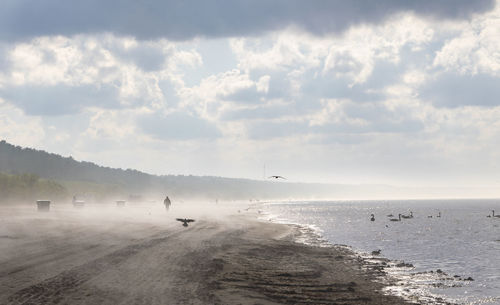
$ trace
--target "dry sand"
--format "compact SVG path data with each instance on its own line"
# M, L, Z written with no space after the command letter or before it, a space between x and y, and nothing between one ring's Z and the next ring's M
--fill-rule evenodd
M399 297L382 295L384 285L374 279L384 274L379 265L370 265L345 248L323 248L303 245L294 241L298 231L289 226L262 222L251 216L239 214L219 217L200 215L195 223L186 228L174 220L175 211L135 209L132 213L109 208L107 211L90 213L74 209L37 213L30 207L23 209L3 209L0 213L0 304L270 304L408 304Z

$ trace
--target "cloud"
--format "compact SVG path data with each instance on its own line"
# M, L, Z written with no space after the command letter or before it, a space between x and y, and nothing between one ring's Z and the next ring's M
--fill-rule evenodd
M303 135L308 133L308 123L301 121L282 121L278 122L268 121L258 121L256 122L252 122L248 127L248 137L255 140L266 140L278 138L283 137L290 137L298 135Z
M220 137L221 133L217 127L212 123L202 118L194 116L181 112L175 112L167 115L156 113L141 116L138 120L137 124L143 132L161 140L183 140L206 139L214 139Z
M42 37L34 39L28 43L21 43L8 47L0 48L0 63L0 83L0 98L15 105L31 115L54 115L75 114L91 107L98 107L104 109L129 108L146 106L157 109L176 107L178 100L176 94L177 87L182 85L182 70L191 67L196 67L202 60L194 50L179 49L177 45L167 41L147 42L140 42L130 38L118 38L112 35L64 37Z
M0 98L0 139L20 145L31 147L36 144L37 145L42 144L45 134L45 129L43 128L42 119L38 118L27 117L22 111L10 105L3 103Z
M237 1L217 0L187 0L182 2L171 0L164 1L158 0L139 1L131 0L89 0L76 3L56 0L37 1L21 0L3 0L0 15L0 39L7 40L27 39L38 36L53 35L62 35L71 36L76 34L110 32L120 35L133 36L139 39L149 39L166 38L174 40L185 40L200 36L205 37L222 37L256 35L289 27L296 27L316 35L322 35L341 32L353 25L379 22L396 13L410 11L420 15L443 19L469 18L472 14L484 12L493 8L495 0L444 0L440 1L430 0L381 0L377 1L365 0L348 1L340 0L327 0L310 2L299 0L241 0Z
M113 53L117 57L124 61L133 63L143 70L146 71L156 71L161 70L166 60L167 55L161 45L155 45L143 43L127 48L120 48L110 49Z
M4 71L11 67L7 56L8 52L8 47L5 45L1 43L0 44L0 71ZM0 83L0 88L1 86L1 81Z
M468 73L472 74L481 73L485 73L500 76L500 54L498 51L500 48L500 41L498 38L500 35L500 5L495 10L486 14L473 19L470 23L467 23L457 37L453 37L446 42L441 49L437 51L434 61L434 67L443 68L447 70L454 70L463 73Z
M92 85L70 86L61 84L53 86L31 86L27 85L11 87L4 89L0 89L0 96L11 103L22 109L26 114L31 115L46 116L75 114L88 107L97 106L104 108L115 108L120 106L118 95L118 89L111 85L94 86Z
M478 74L472 75L449 72L440 74L435 79L431 79L419 88L419 98L425 101L429 102L438 107L449 107L451 108L463 106L496 106L500 105L500 101L498 97L500 96L500 77L493 76L488 74Z

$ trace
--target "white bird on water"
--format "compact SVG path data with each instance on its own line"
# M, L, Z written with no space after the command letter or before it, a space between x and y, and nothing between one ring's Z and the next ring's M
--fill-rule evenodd
M401 221L401 214L398 214L398 218L393 218L389 220L391 221Z

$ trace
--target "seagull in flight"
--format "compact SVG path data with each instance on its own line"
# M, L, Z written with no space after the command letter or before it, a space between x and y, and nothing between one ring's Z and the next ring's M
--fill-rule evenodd
M285 177L277 175L274 175L272 176L267 177L269 178L282 179L287 180Z
M176 218L177 221L183 222L183 226L187 227L189 222L195 222L195 220L193 219L180 218Z

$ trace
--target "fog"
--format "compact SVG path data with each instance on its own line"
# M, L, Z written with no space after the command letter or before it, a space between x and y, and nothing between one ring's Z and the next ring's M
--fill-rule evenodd
M207 250L206 241L214 238L226 238L222 232L245 219L240 215L253 213L245 210L249 203L228 202L220 203L201 201L173 201L168 211L161 200L134 202L125 202L125 206L118 206L115 201L87 202L75 207L70 200L51 202L49 211L38 211L36 202L17 202L7 205L0 205L0 304L18 304L28 299L34 304L98 304L105 300L132 300L144 296L162 299L166 296L182 298L184 296L164 289L184 290L193 280L179 285L184 273L183 261L188 257L187 263L197 262L195 258L198 252ZM196 220L186 227L175 218L188 218ZM147 300L133 304L153 304ZM190 272L196 275L199 271L193 267ZM62 296L67 299L61 301Z

